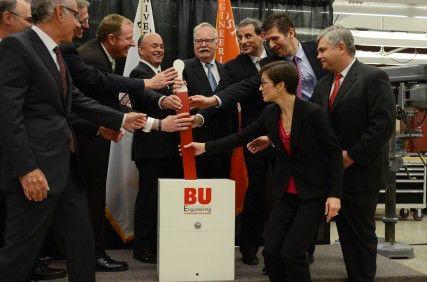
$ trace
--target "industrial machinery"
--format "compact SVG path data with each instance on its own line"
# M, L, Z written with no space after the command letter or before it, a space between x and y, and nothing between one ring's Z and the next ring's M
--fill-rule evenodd
M410 205L417 208L414 218L418 220L422 220L422 208L426 208L426 164L422 155L414 147L417 158L412 158L408 151L408 146L415 146L415 138L423 137L423 133L420 127L426 116L427 104L427 65L419 65L417 66L409 66L387 67L384 69L389 75L396 101L397 118L400 122L396 126L396 130L389 143L389 162L388 185L380 193L385 205L385 215L382 220L385 224L385 238L384 242L379 242L378 247L378 253L389 258L414 258L413 248L406 244L395 241L395 225L398 221L396 213L396 199L399 205ZM402 206L401 214L404 218L409 212L404 209L410 206ZM417 113L420 111L425 113L421 121L417 121Z

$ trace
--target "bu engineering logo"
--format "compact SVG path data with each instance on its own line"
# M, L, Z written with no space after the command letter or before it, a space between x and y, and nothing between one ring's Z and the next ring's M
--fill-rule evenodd
M212 214L212 205L208 205L212 202L212 188L203 188L184 188L184 214Z

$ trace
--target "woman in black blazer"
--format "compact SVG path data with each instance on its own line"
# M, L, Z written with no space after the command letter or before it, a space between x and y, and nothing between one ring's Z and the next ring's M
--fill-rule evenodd
M342 160L342 151L330 125L319 106L296 97L298 82L298 76L295 65L282 61L268 64L260 70L261 80L261 89L264 102L275 102L264 110L259 119L240 132L217 140L205 143L190 143L184 147L188 148L192 147L197 155L204 153L215 153L231 149L245 144L257 137L268 134L275 148L276 164L274 171L272 192L275 199L268 224L265 245L263 252L270 281L293 281L302 282L311 280L309 267L306 261L306 250L312 242L322 218L325 214L328 221L339 213L342 188L343 169Z

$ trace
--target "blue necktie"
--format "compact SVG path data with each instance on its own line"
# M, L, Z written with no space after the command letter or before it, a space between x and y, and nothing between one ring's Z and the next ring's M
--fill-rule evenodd
M207 75L210 86L212 91L215 91L217 84L217 83L212 71L213 64L207 63L206 66L208 70L208 71Z

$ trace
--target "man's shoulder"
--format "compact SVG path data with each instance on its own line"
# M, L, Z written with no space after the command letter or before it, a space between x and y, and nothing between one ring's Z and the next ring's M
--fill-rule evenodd
M242 53L238 55L233 59L229 61L224 65L227 67L238 67L248 62L252 62L250 56L246 54L242 54Z
M139 64L131 71L130 76L131 77L139 77L144 76L144 78L148 77L148 76L152 77L153 76L152 71L148 65L143 62L139 62ZM149 71L151 70L151 72Z
M94 39L88 41L76 49L78 50L78 51L82 56L90 54L99 53L102 49L100 44Z

